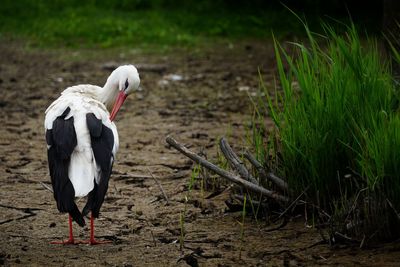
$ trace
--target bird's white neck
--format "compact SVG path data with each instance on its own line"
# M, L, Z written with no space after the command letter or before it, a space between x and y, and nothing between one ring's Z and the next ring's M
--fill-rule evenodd
M98 96L99 100L103 103L104 103L108 110L111 111L112 107L115 102L118 92L118 82L115 82L114 79L108 79L105 85L100 90Z

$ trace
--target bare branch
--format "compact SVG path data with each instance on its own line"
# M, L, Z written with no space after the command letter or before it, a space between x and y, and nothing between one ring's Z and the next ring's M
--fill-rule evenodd
M288 186L286 182L284 180L273 173L271 172L270 172L266 174L266 178L270 180L274 183L281 189L285 191L289 190L288 189Z
M240 185L249 190L254 192L274 199L280 201L284 202L288 202L290 200L286 197L281 195L254 184L228 172L222 169L206 160L194 153L189 150L184 146L180 144L174 139L169 136L165 139L167 143L192 160L206 168L227 179L230 181Z
M275 175L274 173L270 172L266 173L264 167L260 164L262 163L258 162L250 152L246 151L244 154L245 158L248 159L251 164L257 169L261 176L262 176L271 181L278 186L281 190L286 191L288 190L288 186L286 182L282 179Z
M228 142L224 139L226 138L221 138L220 141L220 148L225 157L228 161L233 169L237 170L237 171L241 177L257 185L259 185L259 183L251 174L247 169L244 164L242 160L238 157L232 149Z

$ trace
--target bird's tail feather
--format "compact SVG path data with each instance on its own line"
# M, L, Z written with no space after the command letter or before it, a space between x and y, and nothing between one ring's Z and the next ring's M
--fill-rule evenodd
M82 211L82 215L85 216L92 210L94 201L95 194L96 192L97 185L95 182L94 189L88 194L88 198L87 202Z
M69 211L69 213L75 222L77 222L79 226L84 227L85 225L85 221L81 213L75 203L73 209Z

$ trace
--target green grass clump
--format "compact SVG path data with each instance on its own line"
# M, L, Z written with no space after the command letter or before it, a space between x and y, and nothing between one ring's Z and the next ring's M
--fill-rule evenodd
M398 99L389 64L382 59L376 41L369 39L362 42L353 25L349 27L345 35L338 35L329 27L325 25L326 37L319 43L307 27L308 44L293 44L298 48L296 56L290 56L276 41L275 50L281 91L276 93L275 100L268 96L264 103L272 117L276 126L275 135L281 141L278 150L281 160L278 167L281 176L286 177L293 195L299 195L305 188L309 187L307 194L320 207L333 213L344 213L343 220L349 219L352 213L358 212L368 217L350 223L361 225L368 220L372 222L379 216L385 215L388 222L380 224L390 227L393 214L400 209L400 121ZM393 204L393 208L389 208L388 202Z

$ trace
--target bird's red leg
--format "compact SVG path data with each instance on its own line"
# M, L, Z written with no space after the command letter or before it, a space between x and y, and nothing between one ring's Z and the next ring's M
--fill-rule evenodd
M90 239L88 243L91 245L95 245L102 244L112 243L112 241L107 240L99 241L95 240L94 235L94 218L92 213L91 212L90 223Z
M52 244L64 244L62 245L71 244L76 244L74 240L73 234L72 219L72 218L69 214L69 239L64 241L53 241L49 243Z

